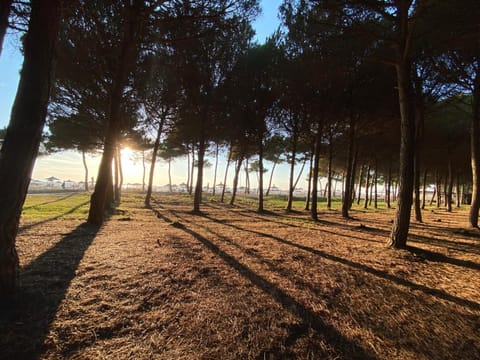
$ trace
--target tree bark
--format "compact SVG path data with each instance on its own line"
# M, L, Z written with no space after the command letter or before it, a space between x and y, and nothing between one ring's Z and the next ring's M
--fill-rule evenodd
M305 206L304 210L309 211L310 209L310 203L312 178L313 164L314 148L311 149L311 150L309 162L308 184L307 185L307 193L306 197Z
M88 180L88 168L86 160L86 155L85 151L82 150L82 160L85 172L84 179L84 189L87 193L89 191Z
M460 208L461 203L460 202L460 175L457 171L456 178L456 207L459 208Z
M292 210L293 198L294 188L293 184L294 180L294 176L295 164L297 152L298 134L296 121L295 120L293 125L292 132L292 147L291 156L290 171L289 182L288 197L287 201L286 210L287 212Z
M391 194L392 176L392 168L391 163L389 163L388 174L387 183L386 198L387 208L390 209L391 207Z
M365 196L364 209L366 209L368 208L369 200L370 180L370 176L371 166L369 165L368 164L366 177L365 192Z
M218 165L219 145L217 142L216 146L215 157L214 177L213 182L212 196L215 196L216 186L217 173Z
M269 196L270 190L271 190L272 182L274 171L276 167L277 163L277 161L273 161L273 166L270 175L269 179L269 183L268 188L265 195L268 196Z
M401 63L396 66L401 118L401 125L400 166L398 188L397 210L388 245L394 248L405 248L407 243L407 238L409 229L411 209L413 200L415 137L415 121L412 88L412 82L410 77L411 71L410 59L404 59ZM405 21L402 25L408 27L408 14L403 14L402 18L405 17Z
M422 210L425 209L426 201L426 193L427 173L428 175L427 170L424 171L423 180L423 184L422 201L422 207L421 205Z
M480 66L477 66L474 87L472 95L472 111L470 135L471 169L472 167L472 197L469 215L469 222L471 227L478 228L478 221L480 206ZM477 65L480 60L477 56Z
M374 208L377 209L378 207L378 162L376 158L375 160L375 167L374 186Z
M314 221L318 221L318 186L319 172L321 141L321 128L320 123L317 130L315 145L314 160L312 183L311 208L311 216Z
M205 128L205 121L206 123L205 114L202 117L202 126L197 156L198 160L197 159L198 164L197 171L197 179L195 188L193 210L194 213L200 213L201 211L200 206L202 201L203 183L203 172L205 153L206 149Z
M436 196L437 194L436 201L436 207L439 208L441 204L441 188L440 184L441 182L441 178L440 178L437 173L436 178Z
M230 145L230 147L227 162L225 171L224 180L223 184L221 198L220 200L223 204L224 200L224 197L226 189L226 184L228 176L228 171L229 167L232 157L232 145Z
M189 195L192 195L193 191L194 172L195 166L195 143L192 143L192 155L191 160L190 175L190 179L189 190L188 188ZM198 174L197 175L198 177Z
M11 6L13 2L13 0L2 0L2 2L0 2L0 56L1 56L3 45L4 38L8 27L9 21L8 23L10 13L11 11Z
M44 125L54 70L54 58L56 43L61 15L61 0L32 0L30 21L24 44L24 60L16 96L12 110L10 121L0 153L0 205L0 298L6 298L13 294L16 286L19 263L15 243L21 212L27 192Z
M105 212L104 211L106 205L106 196L109 181L107 177L111 177L111 164L115 151L116 145L120 130L121 109L123 98L123 92L127 82L128 78L137 56L137 38L139 34L141 25L140 16L143 5L143 1L139 0L132 0L125 8L125 13L124 32L121 47L121 52L112 87L108 117L107 130L104 143L104 149L100 165L94 192L91 196L88 223L98 225L103 224Z
M357 201L357 205L359 205L361 200L361 192L362 182L364 174L364 165L362 164L360 168L360 172L358 182L358 190Z
M234 177L233 181L232 196L230 200L230 205L234 205L234 203L236 196L238 184L239 174L240 176L241 166L243 161L243 157L239 157L236 164Z
M453 176L452 165L451 157L449 154L448 159L448 181L446 199L447 206L447 210L448 212L452 212L453 192L453 186L454 180Z
M259 134L258 144L259 150L258 148L259 156L259 167L258 188L258 206L257 211L259 212L263 212L264 210L264 204L263 183L263 169L264 171L263 162L264 151L263 140L263 132L260 136Z
M350 114L348 135L349 139L347 160L346 175L346 180L345 193L343 198L342 207L342 218L349 218L349 211L351 207L353 200L354 176L354 154L355 132L355 125L353 115Z
M331 210L332 194L332 171L333 155L331 130L329 136L328 153L328 157L327 178L327 208Z
M144 203L147 208L151 208L151 199L153 187L153 183L155 167L161 137L163 130L163 126L165 117L162 117L158 127L154 145L152 155L152 159L150 167L149 178L146 195Z

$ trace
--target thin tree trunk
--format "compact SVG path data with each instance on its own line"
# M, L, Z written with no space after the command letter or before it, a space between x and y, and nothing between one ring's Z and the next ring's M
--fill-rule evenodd
M443 189L444 197L444 206L447 207L448 207L448 191L449 177L448 164L447 166L447 171L445 175L444 185Z
M262 133L258 140L259 171L258 182L258 206L257 211L259 212L263 212L264 210L264 205L263 184L263 169L264 171L263 162L264 149L263 144L263 133Z
M391 194L392 176L392 167L390 162L389 165L388 172L387 183L386 198L387 208L390 209L391 207Z
M310 156L309 165L309 172L308 177L307 192L305 206L304 210L309 211L310 209L311 188L312 180L313 163L314 149L312 148Z
M355 189L355 181L357 168L358 152L358 147L354 152L354 154L352 166L352 170L350 178L348 181L350 182L350 193L349 204L348 209L350 210L352 206L355 199L356 194Z
M121 153L121 148L119 147L117 148L118 154L118 160L119 178L119 196L118 203L120 203L121 195L123 188L124 179L123 172L123 167Z
M374 185L375 174L373 174L370 180L371 180L370 187L369 205L370 206L371 206L374 196Z
M364 165L362 164L360 168L360 172L358 182L358 190L357 201L357 205L359 205L361 200L361 192L362 182L364 174Z
M434 189L430 202L430 204L428 205L432 206L436 196L436 192L437 192L436 186L435 185Z
M248 156L245 160L245 168L244 166L245 174L245 194L250 194L250 181L248 167L249 169L249 159Z
M271 190L272 182L274 171L276 167L277 163L277 161L275 161L274 160L273 165L270 175L269 179L269 183L268 188L265 195L268 196L269 196L270 190Z
M447 201L447 210L448 212L452 212L452 206L453 198L452 200L453 186L454 180L452 168L452 164L451 159L449 154L448 163L448 184L447 197L446 195Z
M424 209L425 209L426 201L426 192L427 174L427 170L425 169L423 176L423 185L422 200L422 204L421 208Z
M327 179L327 208L331 210L332 194L332 172L333 154L332 137L331 130L329 135L328 154L328 158Z
M304 157L302 164L302 165L295 181L293 185L293 189L295 192L295 190L302 175L306 164L307 159L305 158Z
M218 165L219 150L219 146L217 142L216 146L215 157L215 161L214 174L213 185L212 196L215 196L216 186L217 173Z
M321 125L319 124L317 131L315 145L314 159L313 176L312 181L311 212L311 216L314 221L318 221L318 189L319 171L321 143Z
M234 205L234 203L236 196L238 184L238 180L240 175L241 167L243 161L242 157L241 157L237 159L237 163L236 164L234 177L233 181L232 196L230 200L230 205Z
M342 208L342 218L349 218L349 210L351 207L353 200L354 178L355 174L354 173L354 156L355 132L355 127L354 118L352 113L349 118L349 126L348 135L349 139L346 172L346 180L345 192L343 197ZM329 159L330 164L331 159Z
M378 162L376 158L375 160L375 168L374 187L374 208L377 209L378 207Z
M144 201L145 207L150 208L151 206L151 200L153 185L154 174L156 161L161 137L163 130L164 121L167 116L162 116L158 127L154 145L152 155L152 159L150 168L149 179L148 183L146 196Z
M193 210L194 213L201 213L200 207L202 199L203 185L203 176L204 160L206 148L205 129L205 124L206 118L205 120L206 113L202 117L202 121L200 141L197 155L198 159L197 180L195 188Z
M195 143L192 143L192 150L191 163L190 172L191 170L190 177L190 182L188 191L189 195L192 195L193 191L194 174L195 164ZM197 172L197 176L198 178L198 174Z
M298 133L297 129L296 120L294 123L292 137L292 147L291 156L290 169L289 182L288 197L287 201L286 210L287 212L292 210L293 198L294 188L293 184L294 180L294 174L296 158L297 153Z
M54 70L54 58L56 42L61 15L61 0L32 0L29 26L24 43L24 61L9 124L0 154L0 299L5 299L14 293L16 285L19 263L15 243L21 213L27 192L44 125Z
M84 179L84 189L87 193L89 191L88 182L88 168L86 160L86 155L85 151L82 150L82 160L85 172Z
M228 176L228 171L230 164L232 156L232 145L230 145L230 147L227 162L224 176L224 180L222 189L221 200L220 200L223 204L224 200L224 197L226 189L226 185Z
M371 167L372 166L368 165L367 169L365 189L365 196L364 209L368 209L369 199L370 179L370 173Z
M120 200L119 179L119 164L118 147L117 149L116 147L115 152L113 159L114 163L114 201L116 205L120 205Z
M436 188L437 198L437 202L436 206L438 209L441 205L442 200L441 195L441 178L439 177L437 177Z
M3 44L4 39L8 25L8 21L11 10L11 6L13 2L13 0L2 0L0 3L0 57L2 52Z
M456 178L456 207L459 208L460 208L461 203L460 200L460 175L457 171Z
M125 15L123 39L121 45L121 51L115 76L113 82L107 125L107 130L104 145L104 150L100 164L96 185L90 201L90 206L88 219L88 223L92 224L101 225L104 220L104 210L106 205L106 196L109 182L108 178L111 177L111 166L120 129L119 119L121 118L122 98L129 74L137 56L137 38L141 29L140 28L143 22L139 21L143 6L143 2L139 0L134 0L125 6Z

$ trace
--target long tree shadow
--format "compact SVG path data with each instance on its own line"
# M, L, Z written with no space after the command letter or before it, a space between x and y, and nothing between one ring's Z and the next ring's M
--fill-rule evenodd
M0 357L7 359L35 359L40 357L44 350L44 343L50 326L75 274L79 264L86 251L99 231L99 227L82 224L65 236L56 244L20 270L19 277L19 286L16 295L0 304Z
M19 234L37 226L56 220L65 216L73 213L80 208L85 205L89 204L90 200L88 200L78 205L63 213L47 219L43 220L30 224L20 227L18 232Z
M278 302L283 308L301 319L304 324L310 327L323 336L326 341L339 353L341 358L350 359L375 359L374 355L343 335L334 327L324 322L317 314L306 307L274 284L262 277L243 264L238 261L231 255L222 250L216 245L200 234L185 226L179 228L187 233L203 244L206 248L219 257L227 264L234 269L258 288Z
M376 276L380 278L388 280L400 285L432 295L444 300L452 302L462 306L468 307L474 310L480 310L480 304L476 302L451 295L441 290L415 283L380 270L375 269L360 263L342 258L311 247L299 244L270 234L254 230L243 228L239 226L231 224L224 224L224 225L243 231L251 233L274 240L280 243L294 247L319 256L326 259L346 265L353 268L361 270L365 272ZM474 263L471 264L468 262L443 256L442 261L461 266L470 267L476 270L478 269L478 264ZM215 223L216 219L209 217L207 217ZM434 256L430 254L429 256Z
M28 206L22 208L22 210L26 210L41 206L43 206L54 203L62 201L67 199L73 196L78 194L77 192L73 192L63 197L41 203L35 204Z
M395 297L400 297L405 303L416 304L421 303L420 307L413 307L409 310L414 315L421 311L420 322L420 329L409 325L409 331L418 332L417 336L427 339L432 329L456 326L449 320L458 318L460 324L468 324L464 330L471 331L476 328L475 320L440 301L435 301L436 293L429 291L420 291L428 297L423 297L403 282L401 287L396 287L397 282L360 268L361 271L354 275L354 279L361 279L360 284L369 283L373 288L390 289L378 295L376 306L368 305L358 312L345 311L365 328L377 334L382 340L397 339L405 330L399 330L398 323L405 314L399 315L394 308L386 305L384 316L395 320L380 319L375 314L385 303L385 294L392 293L395 302ZM295 269L284 267L282 261L271 261L263 256L254 249L242 245L239 241L244 238L241 232L246 230L241 228L238 233L227 232L231 235L226 236L216 227L211 228L208 224L198 218L194 219L181 212L171 212L181 229L190 228L198 228L212 235L222 242L216 247L222 247L221 243L233 247L249 257L254 261L263 265L270 271L278 274L294 284L295 288L306 291L325 302L325 306L333 311L338 311L338 307L345 309L350 309L349 296L339 300L335 292L329 292L329 288L320 288L298 276ZM422 340L401 343L394 345L405 349L423 354L427 358L437 358L439 351L447 351L447 358L475 358L476 348L475 335L465 337L454 335L450 343L441 337L435 339L439 344L427 344ZM318 351L318 346L305 340L318 336L311 333L312 327L303 321L298 324L290 324L284 328L286 332L282 346L275 344L270 349L263 349L255 359L276 358L294 358L295 346L307 347L311 346L312 354ZM439 320L431 322L428 318L432 312L439 314L451 314ZM203 216L215 223L220 224L225 227L233 227L221 220L214 219ZM364 314L373 308L373 312L368 315ZM250 264L249 260L241 260L245 264ZM362 272L373 277L363 277ZM301 345L295 343L301 338ZM211 238L210 242L218 243ZM244 255L240 255L240 259L244 259ZM426 322L422 323L422 315ZM164 220L164 216L157 216ZM170 223L173 219L167 218Z

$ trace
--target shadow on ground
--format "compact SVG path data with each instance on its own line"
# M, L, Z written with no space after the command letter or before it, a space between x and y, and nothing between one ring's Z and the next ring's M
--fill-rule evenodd
M44 342L50 326L75 274L81 260L98 232L98 227L82 224L66 235L56 244L20 270L18 290L14 297L0 304L0 358L9 359L34 359L39 358L44 350Z

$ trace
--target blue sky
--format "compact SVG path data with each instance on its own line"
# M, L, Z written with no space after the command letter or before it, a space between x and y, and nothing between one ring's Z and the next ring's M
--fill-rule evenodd
M8 124L11 109L14 99L19 78L19 73L23 59L19 50L18 37L10 34L5 39L0 57L0 128ZM53 176L64 180L68 179L83 180L83 168L80 154L71 151L56 154L46 157L39 157L36 162L32 178L43 180L48 177ZM276 30L280 22L278 18L278 9L283 0L261 0L262 13L253 24L256 34L257 41L261 43ZM138 175L142 173L141 164L124 158L124 171L126 168L125 183L142 182ZM186 170L186 162L179 159L173 167L173 182L178 184L185 181L184 177ZM86 158L91 176L96 176L99 159L98 155L90 155ZM161 175L166 173L166 164L160 163L157 168L154 184L164 185L167 179ZM274 184L283 188L287 188L285 172L280 167L276 171L277 176L274 176ZM209 181L211 169L206 169L206 183ZM219 168L219 175L223 172L223 163Z

